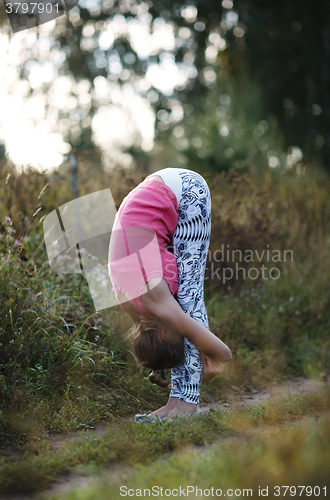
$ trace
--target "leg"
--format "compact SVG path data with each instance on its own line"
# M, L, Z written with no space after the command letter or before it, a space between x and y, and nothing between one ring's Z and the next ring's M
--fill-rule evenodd
M198 174L194 172L180 173L183 184L182 197L179 209L179 220L173 236L173 250L178 264L178 292L177 297L180 305L185 312L208 328L208 320L204 302L204 277L211 230L211 201L209 189L204 179ZM202 370L202 364L199 349L185 337L184 342L184 361L172 370L172 389L169 399L178 398L178 402L174 409L169 412L170 416L186 413L194 413L198 409Z
M169 399L166 405L148 414L148 416L154 416L163 417L171 412L175 407L178 401L179 401L178 398L173 397L169 397Z

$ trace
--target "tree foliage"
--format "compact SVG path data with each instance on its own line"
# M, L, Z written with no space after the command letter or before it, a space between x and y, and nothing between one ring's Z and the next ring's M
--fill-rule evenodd
M154 111L156 119L156 138L165 139L178 122L187 120L192 111L198 116L207 113L206 107L217 88L220 92L217 98L221 98L221 87L229 81L243 93L238 102L245 101L242 108L257 107L260 111L259 119L274 123L278 122L283 135L283 147L298 146L307 157L318 157L328 166L330 155L330 5L326 0L300 2L296 0L222 0L194 0L184 4L171 0L156 1L146 0L80 0L79 4L65 16L58 19L52 34L51 51L60 54L56 61L58 75L71 76L73 83L71 93L76 103L69 109L62 108L58 113L58 128L71 144L79 147L92 145L91 120L102 107L119 106L117 95L119 89L131 87L135 93L145 99ZM152 70L159 68L167 77L175 64L180 76L173 80L172 89L155 82L150 76ZM37 60L39 56L35 53L22 61L21 78L27 79L31 70L31 59ZM253 103L254 96L249 93L250 85L260 87L259 102ZM90 100L81 101L78 90L83 86L90 96ZM49 82L43 89L46 93L53 82ZM98 90L100 86L104 89L102 96ZM221 135L214 139L222 140Z

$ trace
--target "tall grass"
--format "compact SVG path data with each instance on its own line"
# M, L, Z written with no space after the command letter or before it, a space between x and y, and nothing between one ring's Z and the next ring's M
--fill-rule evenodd
M8 164L2 164L0 171L0 291L1 315L0 338L0 395L2 402L0 430L3 438L25 439L36 427L44 432L87 427L97 420L150 409L166 400L166 393L146 380L147 372L137 366L123 335L130 325L129 319L118 307L95 314L87 285L81 275L58 275L49 267L42 232L42 221L46 214L72 198L69 167L64 165L60 170L60 175L36 172L31 169L21 174ZM327 280L330 270L330 225L329 180L320 181L311 173L303 177L265 175L261 177L242 175L230 172L226 175L206 174L212 197L212 235L205 287L211 330L231 346L234 356L226 377L235 377L240 383L259 383L287 373L326 376L330 367L329 343L330 297ZM276 262L281 276L277 279L242 279L242 271L238 279L222 280L224 267L235 270L236 263L232 259L220 261L213 257L223 244L233 250L292 250L294 262ZM145 172L129 173L122 170L107 172L96 168L91 158L83 157L79 159L79 195L110 187L117 207L131 189L144 178ZM203 395L210 397L224 378L203 388ZM247 270L268 263L264 260L238 263Z
M105 474L89 488L77 488L61 497L67 500L105 500L109 498L118 499L128 496L135 498L143 496L166 497L173 498L180 495L192 498L231 496L238 498L260 498L265 497L273 499L286 496L304 498L326 498L330 486L328 470L329 460L329 419L325 419L316 424L312 422L304 427L287 429L269 436L258 433L250 443L234 439L229 442L219 442L201 455L199 450L184 450L180 453L167 459L158 459L150 466L136 465L132 474L121 474L115 480ZM54 500L61 498L55 494L50 498Z

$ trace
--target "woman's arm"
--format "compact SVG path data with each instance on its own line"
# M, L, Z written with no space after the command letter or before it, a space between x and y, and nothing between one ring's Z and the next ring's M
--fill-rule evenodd
M201 324L183 311L170 292L166 282L163 279L159 284L146 293L141 296L142 303L148 313L161 321L165 325L184 337L186 337L201 350L216 361L225 362L231 359L231 352L227 345Z

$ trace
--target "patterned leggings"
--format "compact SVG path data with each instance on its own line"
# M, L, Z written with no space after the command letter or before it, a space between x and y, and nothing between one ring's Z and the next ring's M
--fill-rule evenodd
M208 328L208 320L204 302L204 277L211 231L211 200L209 188L202 176L195 172L179 172L182 180L182 196L179 208L179 219L172 239L173 247L173 252L176 258L178 269L178 289L177 300L184 312ZM202 365L200 351L190 340L184 338L184 361L171 370L172 389L169 397L176 397L183 401L191 403L198 404L202 377Z

